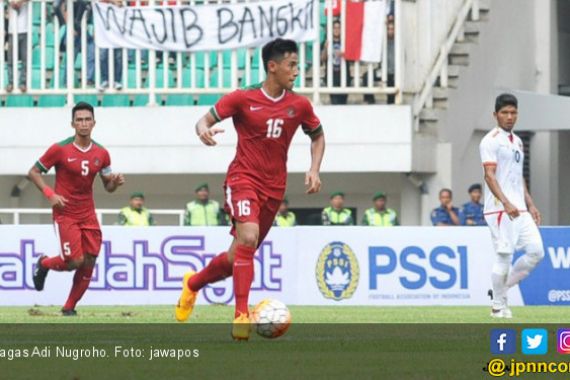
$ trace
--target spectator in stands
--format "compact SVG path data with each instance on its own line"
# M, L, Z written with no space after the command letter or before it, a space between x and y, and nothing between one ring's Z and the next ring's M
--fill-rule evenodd
M81 50L81 21L84 16L90 18L91 14L91 6L90 2L82 0L78 0L73 2L74 50L74 62ZM86 44L85 48L87 55L87 69L86 73L87 79L87 83L90 87L94 84L95 72L95 46L93 36L86 31ZM60 25L66 25L67 17L66 1L60 0L59 3L54 3L54 12L59 21ZM67 44L67 37L66 39L67 27L63 33L62 32L60 43L60 51L65 53ZM62 67L65 71L67 60L62 61ZM67 73L62 78L64 83L67 83Z
M484 218L484 207L481 203L482 193L482 189L481 185L477 183L470 186L468 191L470 198L470 202L465 203L462 208L460 215L461 225L472 226L483 226L487 225L487 224Z
M186 207L184 226L214 226L223 225L225 220L223 211L222 211L218 202L209 198L209 187L207 183L201 183L195 189L196 199L188 203Z
M99 91L104 92L109 86L109 51L112 49L100 49L101 85L100 83ZM116 48L118 49L113 49L113 65L114 83L113 87L117 90L121 90L123 86L122 83L122 49ZM112 4L121 8L123 4L122 0L100 0L100 1Z
M104 92L109 86L109 51L112 49L100 49L101 80L101 83L99 89L100 92ZM122 49L118 48L114 49L113 50L114 79L114 83L113 87L117 90L121 90L123 86L122 83Z
M330 200L330 206L323 209L321 216L323 225L354 225L354 222L351 210L344 207L345 193L338 191L331 193Z
M141 191L132 193L130 198L129 205L120 210L119 217L119 224L125 226L150 226L154 225L154 220L151 214L148 209L144 207L145 199L144 195Z
M8 7L8 33L9 37L8 41L9 45L8 52L8 63L7 67L8 75L6 91L11 93L14 87L13 80L14 65L18 65L18 61L22 62L17 80L20 91L27 92L26 81L27 57L28 12L28 4L29 0L10 0ZM16 61L14 62L14 57L15 39L17 43Z
M386 207L386 195L382 192L378 192L373 196L374 207L370 208L365 211L362 223L363 225L368 226L389 227L398 225L397 213L392 209Z
M280 227L291 227L297 225L296 218L295 214L289 210L289 202L287 198L284 198L281 204L278 212L275 218L273 225Z
M333 59L332 64L333 87L341 87L341 69L343 53L341 46L341 23L337 17L333 22L332 54ZM347 94L331 94L330 97L331 104L335 105L346 104L348 96ZM325 65L325 81L328 81L326 76L328 72L326 66L328 55L328 38L323 44L321 55L321 60ZM346 62L347 81L347 85L350 79L349 76L350 74L348 65Z
M387 86L392 88L395 84L395 53L394 40L395 26L393 17L388 17L387 22L387 80ZM390 93L387 97L387 104L395 104L395 95Z
M459 213L459 209L452 206L452 190L445 188L439 191L439 198L441 205L433 210L431 214L431 221L434 226L455 226L460 225Z

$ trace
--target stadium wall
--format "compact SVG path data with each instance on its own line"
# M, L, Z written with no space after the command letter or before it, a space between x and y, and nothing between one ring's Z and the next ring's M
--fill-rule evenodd
M222 182L228 165L235 153L236 135L229 121L223 121L227 132L219 136L219 145L214 148L204 147L194 134L193 127L198 118L208 111L207 107L146 107L137 109L113 108L100 108L96 110L97 125L94 131L94 138L108 148L112 157L114 171L126 173L128 182L117 194L107 195L99 184L94 187L97 208L119 208L126 204L131 191L140 190L146 193L149 207L161 209L175 208L182 209L187 201L193 197L193 189L199 182L210 182L213 197L222 201ZM322 118L327 140L327 147L323 168L324 189L321 194L309 197L304 194L304 174L310 163L310 140L300 132L294 137L288 165L290 172L288 192L292 207L323 207L328 205L328 194L337 189L347 192L347 206L357 207L359 220L365 208L371 207L371 194L380 190L388 194L390 206L399 212L403 224L416 225L420 222L420 192L403 174L412 171L412 132L411 111L409 106L316 106L316 112ZM62 140L71 134L69 108L55 109L36 109L32 112L26 112L21 109L3 109L3 121L18 128L0 130L0 152L9 159L0 161L0 207L48 207L47 203L32 185L28 185L15 197L11 197L13 187L19 183L27 171L51 143ZM26 218L27 223L49 222L49 216Z
M458 89L450 89L448 108L443 114L443 120L440 124L439 139L451 147L449 161L439 160L438 175L427 176L430 203L437 203L437 190L445 186L450 186L458 196L464 196L469 185L475 182L482 182L482 171L479 157L478 146L485 133L495 125L492 115L496 95L504 91L526 91L539 94L556 94L558 79L558 37L556 1L514 0L492 1L488 20L482 24L478 43L470 45L469 65L460 71ZM541 210L546 224L569 223L565 210L570 209L570 202L565 195L567 180L561 176L559 166L570 146L567 139L560 138L560 132L553 131L549 125L561 123L564 113L553 111L545 112L539 108L528 110L521 109L520 120L522 126L525 113L539 115L543 121L540 126L529 129L535 132L531 140L531 190L536 202ZM424 213L424 224L427 217Z

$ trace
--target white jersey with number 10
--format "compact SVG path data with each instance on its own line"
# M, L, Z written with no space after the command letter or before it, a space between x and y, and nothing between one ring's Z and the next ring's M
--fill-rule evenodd
M494 127L482 140L480 146L480 153L483 166L496 166L496 178L501 189L507 198L518 210L523 211L527 210L524 193L523 170L524 154L522 141L518 136L513 133L508 132L498 127ZM488 214L503 211L504 208L500 201L496 198L490 190L487 184L485 184L485 204L484 213Z

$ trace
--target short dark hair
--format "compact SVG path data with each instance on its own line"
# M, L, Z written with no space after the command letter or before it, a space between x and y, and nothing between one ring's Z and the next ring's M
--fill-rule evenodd
M472 184L468 189L468 193L470 193L476 190L482 191L482 187L481 184L477 183L476 184Z
M94 118L94 110L93 106L86 102L79 102L73 107L72 112L72 122L74 119L75 113L78 111L83 110L87 110L91 112Z
M266 44L262 49L262 58L264 67L266 74L268 71L268 64L270 60L278 61L282 59L286 53L298 53L298 49L297 45L295 41L288 39L284 39L278 38Z
M448 188L444 188L440 190L439 195L440 196L445 192L449 193L449 196L452 197L453 195L452 190Z
M509 106L513 106L518 109L518 99L513 95L509 93L504 93L497 96L495 103L495 112L499 112L503 107Z

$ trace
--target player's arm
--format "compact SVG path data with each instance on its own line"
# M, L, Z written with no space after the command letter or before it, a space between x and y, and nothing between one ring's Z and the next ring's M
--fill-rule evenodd
M52 167L57 166L60 161L61 155L61 148L56 144L54 144L46 151L42 157L40 157L28 172L28 177L44 195L48 200L52 207L62 208L67 204L67 199L64 197L55 193L53 189L47 185L43 179L42 174L48 172Z
M205 145L209 146L213 146L218 143L214 140L214 136L219 133L223 133L224 131L222 127L213 127L218 121L210 111L200 118L197 123L195 127L196 133L200 139Z
M244 101L243 92L240 90L236 90L223 96L215 105L210 108L209 112L200 118L196 124L195 129L198 136L203 143L208 146L213 146L217 144L213 137L219 133L223 133L224 129L220 127L216 127L215 124L227 118L232 117L240 112L244 105Z
M101 177L105 190L110 193L114 192L117 188L121 186L125 183L125 179L123 174L117 173L113 173L111 166L111 160L108 152L105 152L105 155L103 167L99 173Z
M101 177L105 190L110 193L114 192L116 189L125 183L125 179L123 174L117 173L111 173L104 175L106 174L101 173Z
M316 132L318 133L310 134L311 140L311 165L309 171L306 173L305 184L308 188L306 192L309 194L318 193L321 188L321 182L319 174L322 161L324 155L325 147L325 140L324 133L319 126L320 130Z
M55 193L53 189L47 185L43 179L42 175L42 171L38 167L36 163L29 171L28 174L28 179L42 192L49 202L52 207L62 208L66 206L67 199L64 197Z
M534 220L537 225L541 225L541 215L539 211L535 205L533 200L528 190L526 183L527 182L523 180L524 186L524 190L525 202L530 213Z
M484 179L490 190L497 200L502 203L505 211L511 218L515 218L519 216L519 211L509 200L505 195L502 190L496 178L496 164L485 164L484 167Z

